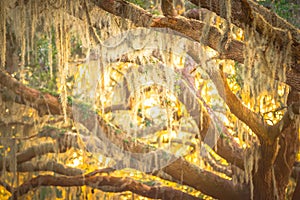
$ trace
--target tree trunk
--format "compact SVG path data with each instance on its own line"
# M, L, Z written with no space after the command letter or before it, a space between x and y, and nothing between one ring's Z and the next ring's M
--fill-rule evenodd
M258 165L258 169L256 173L254 171L253 180L254 189L253 192L253 199L263 200L285 199L286 189L292 170L296 157L296 153L298 149L299 144L298 135L298 125L294 121L289 127L283 130L279 138L278 137L278 142L274 142L273 144L267 144L264 140L260 140L261 144L260 151L260 159ZM292 89L289 94L287 102L288 106L295 102L299 102L300 95L297 91Z
M276 190L274 186L274 182L275 180L273 174L273 166L274 158L276 154L277 145L276 142L272 144L267 144L262 140L261 139L260 158L258 164L258 169L253 178L253 199L264 200L272 200L277 199L277 194Z

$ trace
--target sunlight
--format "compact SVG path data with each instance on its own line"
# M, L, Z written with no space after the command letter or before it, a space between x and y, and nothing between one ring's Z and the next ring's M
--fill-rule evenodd
M298 8L292 1L254 0L235 1L198 0L151 0L85 1L50 0L42 1L34 0L16 1L0 0L0 173L0 199L132 199L206 199L300 199L296 189L300 185L300 181L296 179L300 161L299 140L300 129L299 124L300 78L299 64L300 40Z
M79 153L75 152L72 154L71 162L66 164L68 166L73 167L77 167L83 164L83 156L78 154ZM82 150L80 150L81 152L82 154Z

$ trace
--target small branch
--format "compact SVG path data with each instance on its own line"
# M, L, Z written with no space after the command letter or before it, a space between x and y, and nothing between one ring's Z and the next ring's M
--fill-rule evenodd
M297 117L294 115L299 115L300 113L300 103L294 103L290 105L282 118L279 122L272 126L270 126L268 132L272 140L274 140L278 137L279 137L283 130L290 126L292 122L296 120Z
M170 187L158 186L149 186L133 179L125 177L104 176L100 175L96 176L71 177L67 176L59 176L55 177L50 175L40 175L28 181L19 186L15 191L13 195L13 199L18 199L18 194L21 196L27 193L33 189L42 186L60 186L64 187L79 186L87 185L88 186L97 189L106 188L105 191L116 192L130 191L139 195L150 198L161 199L175 199L199 200L200 198L195 197L178 190L174 189Z
M0 180L0 185L2 185L8 192L12 193L14 189L13 187L12 187L8 184L7 183Z
M122 110L128 110L131 108L127 105L121 104L118 104L114 105L108 106L104 108L104 113L112 112Z
M270 113L274 114L287 108L289 108L287 106L283 106L278 108L277 109L266 112L263 113L264 116Z

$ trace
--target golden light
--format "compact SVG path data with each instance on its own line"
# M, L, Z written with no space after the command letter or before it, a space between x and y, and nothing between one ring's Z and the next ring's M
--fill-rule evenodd
M78 154L79 153L75 152L72 154L71 162L66 164L68 166L73 167L77 167L82 164L83 164L83 156ZM82 150L80 150L80 153L82 153Z

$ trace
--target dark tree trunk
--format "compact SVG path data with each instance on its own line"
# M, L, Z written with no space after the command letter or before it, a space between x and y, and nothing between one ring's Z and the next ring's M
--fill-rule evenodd
M267 200L272 200L277 199L276 197L276 193L274 185L273 170L273 166L274 158L276 153L277 145L276 143L270 144L266 144L262 139L261 141L260 154L260 158L258 164L258 169L253 178L253 199L262 200L262 199Z
M272 144L268 144L261 140L260 155L259 166L257 171L254 175L253 180L254 190L253 195L254 199L262 200L261 199L267 200L268 199L272 200L277 199L285 200L286 189L292 170L296 157L296 153L298 149L299 144L298 135L298 125L294 121L288 128L284 129L277 141ZM292 89L289 94L287 102L288 106L295 102L299 101L300 94L295 90Z

